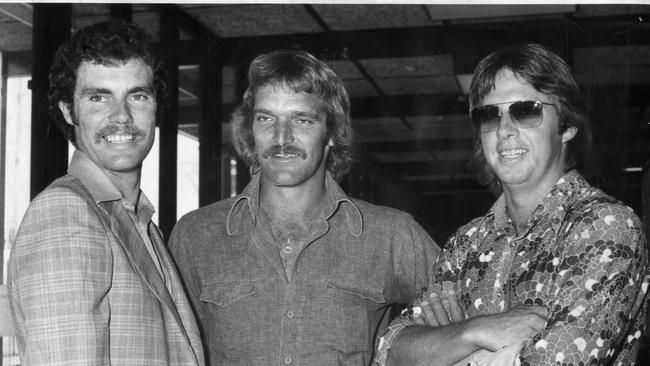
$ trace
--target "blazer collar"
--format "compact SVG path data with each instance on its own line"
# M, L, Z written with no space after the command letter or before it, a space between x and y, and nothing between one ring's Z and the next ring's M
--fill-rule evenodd
M125 197L113 182L99 166L95 163L81 150L75 150L68 169L68 174L77 177L82 182L89 192L93 200L97 203L122 200ZM141 222L147 222L151 219L156 210L144 193L140 191L139 198L135 208L128 203L124 199L123 203L129 209L136 211Z

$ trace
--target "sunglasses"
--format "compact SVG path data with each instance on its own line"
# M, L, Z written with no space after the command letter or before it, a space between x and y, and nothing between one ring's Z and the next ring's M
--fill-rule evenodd
M543 105L549 105L554 106L556 104L537 101L528 100L524 101L506 102L474 107L470 112L471 120L473 125L476 130L482 132L490 132L498 129L501 118L503 114L501 106L509 105L508 112L513 125L518 128L532 128L540 125L543 120Z

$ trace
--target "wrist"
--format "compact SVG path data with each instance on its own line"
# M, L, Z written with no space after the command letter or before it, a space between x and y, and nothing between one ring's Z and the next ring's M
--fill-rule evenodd
M459 333L459 337L462 343L474 350L485 348L484 344L481 340L481 332L482 316L471 318L461 322L456 323L457 329Z

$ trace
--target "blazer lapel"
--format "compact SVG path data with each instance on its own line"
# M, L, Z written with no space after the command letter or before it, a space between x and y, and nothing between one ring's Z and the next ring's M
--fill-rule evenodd
M164 305L170 309L178 320L178 316L173 301L156 266L153 261L136 227L128 215L128 213L119 200L99 203L107 211L111 225L111 230L122 246L136 271L140 274L148 286Z
M171 289L173 300L175 305L172 312L175 318L178 322L183 336L188 340L193 351L198 364L202 364L199 360L203 354L203 349L197 324L190 304L187 298L182 284L180 281L180 277L172 260L168 253L161 233L155 224L150 223L148 229L149 235L155 248L159 255L160 262L164 272L168 274L167 280Z

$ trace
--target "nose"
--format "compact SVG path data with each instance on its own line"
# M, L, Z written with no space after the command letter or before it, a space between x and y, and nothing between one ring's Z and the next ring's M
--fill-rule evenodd
M133 122L133 120L130 107L127 101L123 100L118 100L114 103L112 112L110 118L111 122L122 124L131 123Z
M504 139L517 135L519 132L518 128L514 124L509 114L510 113L504 113L501 117L497 131L497 136Z
M274 132L273 130L274 136L273 135L274 141L277 145L281 146L292 143L294 138L293 135L293 127L290 121L286 121L280 120L274 126Z

